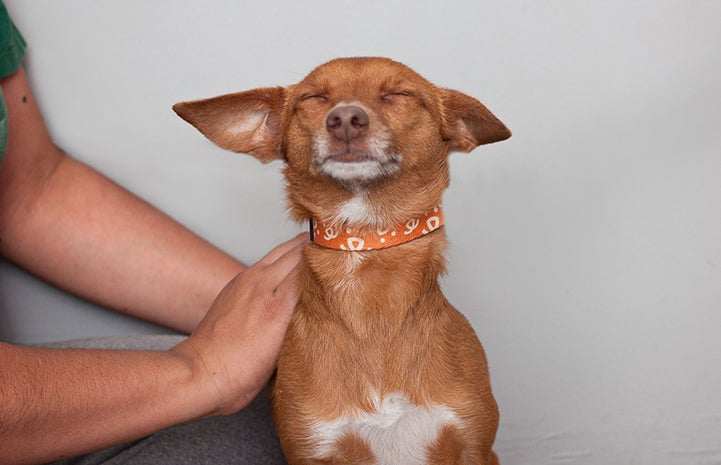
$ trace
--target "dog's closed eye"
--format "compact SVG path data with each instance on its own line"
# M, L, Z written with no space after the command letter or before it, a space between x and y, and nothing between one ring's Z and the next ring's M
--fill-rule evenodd
M308 94L310 95L305 95L300 97L299 101L317 100L320 102L327 102L329 98L327 94Z
M404 91L391 91L389 92L383 92L381 95L381 100L385 103L390 104L398 102L401 99L408 98L412 98L416 96L410 92Z

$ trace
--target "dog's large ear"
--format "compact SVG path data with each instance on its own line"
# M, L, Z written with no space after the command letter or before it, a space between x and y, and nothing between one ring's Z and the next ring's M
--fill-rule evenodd
M450 142L451 151L469 152L479 145L505 140L511 136L511 131L480 102L474 98L460 92L449 89L441 89L441 104L443 115L443 134Z
M273 88L262 88L200 100L176 103L172 108L179 116L192 125L218 146L232 151L252 154L264 163L277 159L283 159L281 147L281 117L286 91L282 86Z

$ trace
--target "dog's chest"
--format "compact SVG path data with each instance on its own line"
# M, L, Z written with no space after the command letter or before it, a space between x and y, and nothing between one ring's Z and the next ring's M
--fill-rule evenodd
M330 421L311 420L310 442L315 444L314 459L329 459L348 454L343 449L344 440L360 441L372 456L377 465L423 465L427 463L430 450L435 446L444 427L461 427L461 421L451 409L443 405L422 406L413 404L402 393L392 393L382 398L375 394L372 411L345 415Z
M383 255L325 251L313 248L308 255L308 282L316 286L305 289L302 300L305 305L297 310L289 331L305 343L286 353L280 367L303 363L309 364L306 372L316 375L297 379L293 391L284 394L294 397L293 403L303 406L293 433L303 437L300 456L309 461L318 460L334 463L372 463L378 465L426 465L434 450L446 449L439 444L447 429L462 430L464 426L455 411L443 402L436 377L443 380L450 368L444 365L435 345L426 343L439 333L438 288L426 289L417 271L427 269L418 262L425 260L417 254L399 249L384 251ZM409 263L413 265L411 273L405 269ZM388 390L381 394L381 386Z

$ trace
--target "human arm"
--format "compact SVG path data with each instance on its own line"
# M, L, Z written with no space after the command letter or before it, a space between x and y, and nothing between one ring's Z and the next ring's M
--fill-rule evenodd
M204 319L186 341L166 352L38 349L0 343L0 447L1 463L38 463L75 455L136 439L168 426L214 415L233 413L247 405L266 383L273 372L279 349L296 300L294 268L299 260L306 238L299 236L275 248L260 261L233 279L217 297Z
M0 254L39 277L75 294L109 308L186 332L192 331L217 294L230 279L246 267L189 231L167 216L95 171L63 153L51 140L35 101L23 68L0 81L8 110L9 130L8 145L4 160L0 164Z

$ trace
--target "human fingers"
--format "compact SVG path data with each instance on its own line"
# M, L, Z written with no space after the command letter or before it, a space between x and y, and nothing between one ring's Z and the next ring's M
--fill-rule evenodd
M298 267L294 266L290 271L276 287L272 293L277 301L278 305L284 308L294 308L297 301L298 295L298 291L296 283L296 280L298 272Z
M299 242L295 242L295 245L276 258L272 263L265 264L259 262L248 269L243 273L253 275L257 278L256 284L268 292L275 293L277 288L289 275L300 261L303 249L307 241L303 240Z
M308 233L302 233L289 240L280 244L274 248L258 261L257 264L266 265L273 263L288 252L292 250L300 244L303 244L309 241Z

